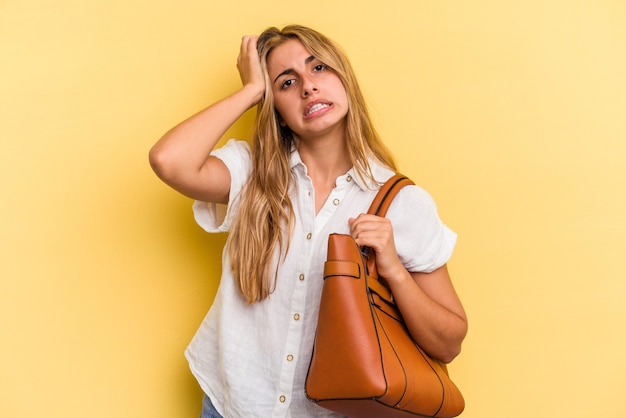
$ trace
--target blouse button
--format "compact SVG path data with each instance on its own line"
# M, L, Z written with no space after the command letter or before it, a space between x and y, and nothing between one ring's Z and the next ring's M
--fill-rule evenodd
M346 179L348 181L346 182L351 182L352 180L352 178L349 174Z
M294 357L293 355L289 354L286 358L288 362L289 362L293 361Z
M308 241L309 240L312 238L312 233L308 233L306 237Z
M286 397L285 395L281 395L279 398L279 400L281 403L285 403L286 401Z
M294 319L294 320L298 321L300 318L300 314L296 313L296 315L295 313L293 317Z
M333 202L334 205L339 205L340 201L339 199L334 199Z
M305 276L304 274L300 274L299 277L299 279L300 281L304 281L305 277Z

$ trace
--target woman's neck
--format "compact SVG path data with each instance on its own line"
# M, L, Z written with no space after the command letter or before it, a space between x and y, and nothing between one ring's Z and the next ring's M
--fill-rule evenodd
M314 186L318 184L330 184L334 185L336 178L346 173L351 167L346 141L342 138L332 138L330 139L318 139L311 141L297 141L297 148L303 163L307 166L307 170L309 175L313 181Z
M312 182L315 193L315 211L317 214L324 204L335 185L336 179L347 172L352 166L348 153L346 141L342 139L335 139L332 140L297 141L297 148L301 159L307 168L307 172Z

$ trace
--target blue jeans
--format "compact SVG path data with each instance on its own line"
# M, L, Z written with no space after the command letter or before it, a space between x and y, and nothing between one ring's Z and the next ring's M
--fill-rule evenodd
M205 394L203 399L202 406L202 411L200 417L201 418L223 418L215 409L211 402L210 398Z

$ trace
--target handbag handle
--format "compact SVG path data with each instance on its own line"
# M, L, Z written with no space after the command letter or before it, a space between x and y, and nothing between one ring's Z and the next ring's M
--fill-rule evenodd
M387 180L378 192L373 201L367 213L383 217L384 217L392 201L401 188L407 185L412 185L415 183L407 177L401 174L396 174Z
M391 203L399 191L405 186L410 185L414 185L413 181L407 177L401 174L396 174L385 182L376 195L368 211L368 214L384 217ZM365 260L367 260L366 265L369 274L373 274L376 270L375 265L375 252L371 251L371 247L361 247L360 251Z

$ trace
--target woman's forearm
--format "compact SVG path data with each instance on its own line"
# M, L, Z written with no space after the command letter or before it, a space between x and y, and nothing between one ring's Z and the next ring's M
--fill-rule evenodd
M207 160L209 154L231 125L259 100L260 96L259 90L249 86L244 86L243 88L185 120L167 132L152 148L149 155L151 165L158 176L173 187L178 188L184 185L198 176Z
M451 361L461 352L461 345L467 331L467 320L463 309L451 285L447 271L444 265L443 270L427 274L406 272L404 277L390 282L392 292L397 305L414 340L426 351L432 356L446 363ZM440 281L440 283L431 283L425 291L417 282L425 282L429 281L434 282Z
M243 87L237 91L187 119L168 131L151 149L149 155L150 162L157 175L165 182L175 189L193 198L208 201L224 203L227 199L230 179L228 171L224 164L215 158L209 158L210 153L228 129L249 109L261 101L265 90L265 82L257 49L257 36L243 36L237 65Z

